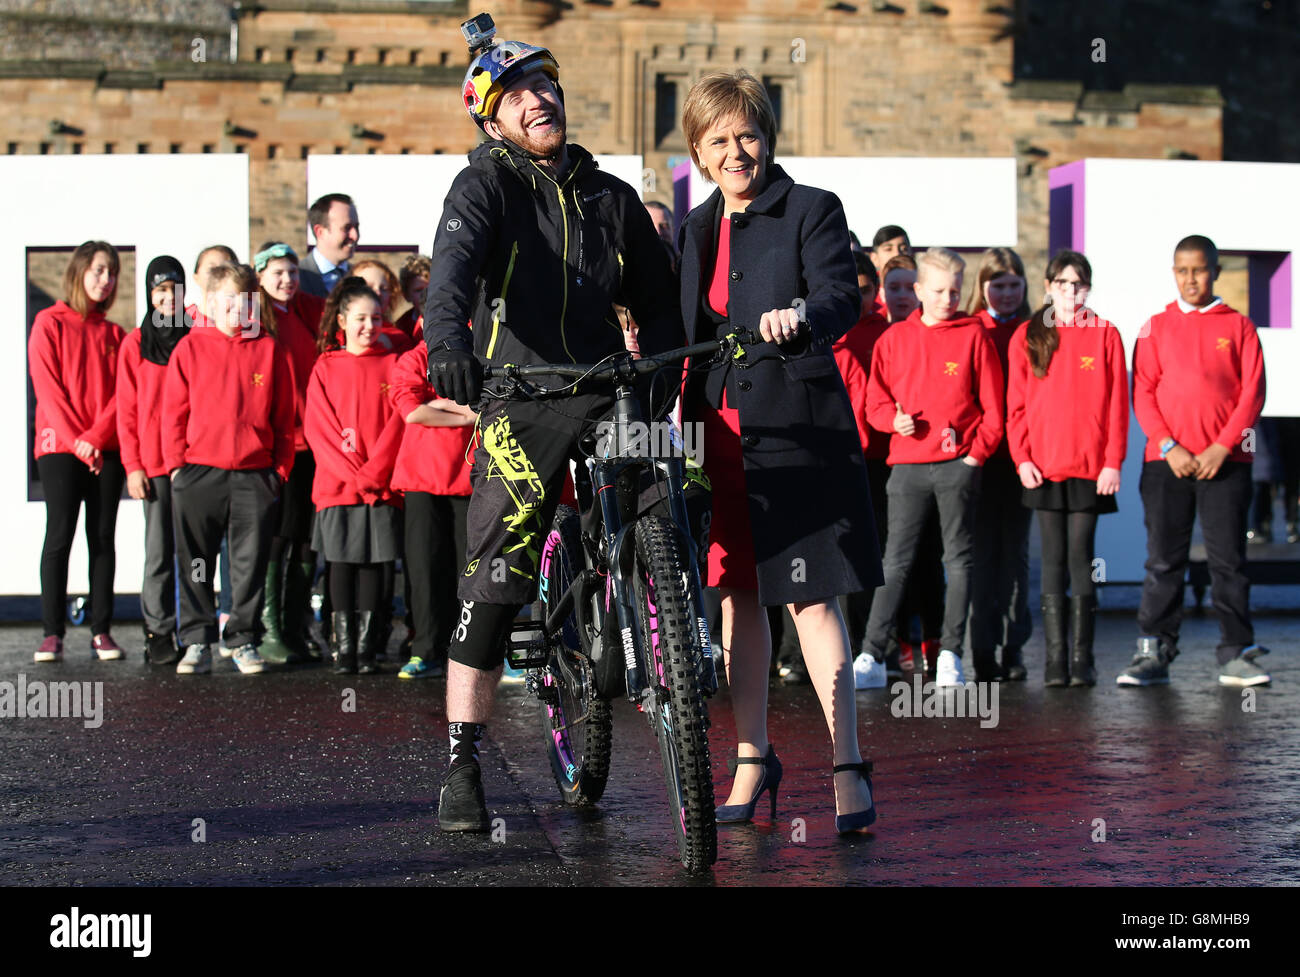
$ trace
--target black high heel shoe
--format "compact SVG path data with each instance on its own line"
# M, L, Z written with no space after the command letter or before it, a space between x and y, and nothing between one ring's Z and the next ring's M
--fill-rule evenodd
M729 772L734 775L739 764L761 764L764 769L758 787L750 801L744 804L718 806L715 811L715 818L718 823L740 823L752 821L757 803L764 792L770 792L771 808L771 817L775 820L778 790L783 774L783 768L773 747L770 743L765 757L737 757L728 761Z
M874 799L874 791L871 778L873 767L871 762L838 764L833 767L833 775L844 771L857 770L865 781L872 796L872 806L864 811L835 816L835 829L840 834L854 833L873 824L878 819Z

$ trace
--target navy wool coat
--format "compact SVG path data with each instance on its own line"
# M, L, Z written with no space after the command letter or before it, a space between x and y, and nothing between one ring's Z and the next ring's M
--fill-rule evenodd
M727 403L739 411L744 471L757 569L759 601L765 605L812 601L874 588L884 581L862 449L848 396L832 353L832 343L856 323L860 302L846 219L838 198L831 192L795 184L778 165L769 165L767 185L744 212L730 216L729 326L757 330L763 312L803 305L812 340L794 355L771 343L749 351L750 368L735 371ZM723 203L720 189L687 216L680 230L682 311L688 344L713 338L716 327L704 311L703 302L713 270ZM686 417L696 418L707 381L697 374L687 383ZM736 502L715 497L714 506Z

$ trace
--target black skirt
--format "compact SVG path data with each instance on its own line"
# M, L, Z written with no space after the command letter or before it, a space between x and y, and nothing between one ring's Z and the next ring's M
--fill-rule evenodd
M312 542L312 548L323 555L326 562L359 563L379 563L393 561L401 556L403 533L402 509L383 504L374 505L356 504L341 506L330 506L316 513Z
M1118 509L1116 495L1099 495L1096 490L1097 481L1079 478L1069 478L1062 481L1045 481L1037 489L1023 489L1023 505L1032 509L1073 512L1091 512L1099 515L1115 513Z

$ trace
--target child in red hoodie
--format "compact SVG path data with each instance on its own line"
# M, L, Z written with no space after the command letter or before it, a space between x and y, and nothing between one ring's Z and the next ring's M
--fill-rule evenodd
M140 597L145 635L145 660L152 665L174 666L181 656L176 633L175 545L171 484L163 458L161 430L163 392L170 356L191 327L192 319L184 310L185 272L179 261L167 254L150 261L145 278L151 303L138 328L127 335L120 350L116 384L118 434L129 497L143 501L145 520L145 564Z
M385 566L400 557L402 541L402 496L390 484L404 425L389 399L390 375L395 356L381 343L381 300L364 280L351 275L340 282L327 301L320 339L321 354L312 373L307 396L305 434L317 462L312 493L317 512L312 546L326 557L331 595L335 672L339 674L377 674L376 654L381 636L387 640L379 614L384 593Z
M471 410L439 396L427 380L427 347L422 343L395 359L390 378L390 397L394 410L405 422L391 487L404 493L405 551L404 566L412 628L411 658L398 673L401 679L419 679L444 673L447 650L459 609L455 591L464 560L470 484L470 453L476 416Z
M28 365L36 400L34 454L46 504L47 526L40 568L44 638L34 657L35 662L61 661L66 623L68 562L82 503L89 556L91 648L99 660L121 660L123 652L110 635L114 595L116 514L125 475L119 457L116 424L116 368L124 331L103 316L115 298L120 265L117 251L104 241L87 241L76 248L64 275L64 300L36 314L28 340Z
M976 568L972 586L970 640L977 681L1024 680L1027 676L1021 653L1033 630L1028 604L1029 538L1031 514L1022 501L1022 486L1004 438L984 467L976 520L975 551ZM1004 373L1008 377L1008 348L1013 334L1030 316L1023 262L1012 249L991 247L983 254L976 281L971 314L978 318L995 344ZM1000 645L1003 660L999 668L996 651Z
M1008 439L1011 457L1018 470L1025 505L1038 511L1042 545L1041 603L1046 650L1045 684L1052 687L1095 685L1093 642L1096 602L1093 569L1097 516L1115 511L1129 424L1126 361L1118 329L1086 307L1092 269L1084 255L1065 249L1051 259L1045 276L1048 304L1017 330L1009 346ZM1066 569L1069 573L1069 654L1067 659Z
M263 244L252 261L258 275L263 326L287 349L293 369L295 399L294 464L281 497L268 567L262 616L263 638L258 652L267 662L293 664L320 657L319 647L311 636L307 622L311 590L316 574L316 555L311 548L312 525L315 512L311 497L315 465L303 432L306 390L318 353L318 329L325 301L299 289L299 258L289 245L275 241Z
M1116 681L1122 685L1167 684L1169 664L1176 655L1192 525L1199 512L1221 635L1217 651L1220 684L1237 687L1269 683L1270 677L1254 661L1265 650L1256 645L1249 610L1249 581L1245 574L1245 528L1251 493L1250 465L1254 448L1254 431L1265 397L1264 362L1255 325L1212 293L1219 271L1217 248L1210 239L1195 234L1176 245L1173 270L1180 297L1145 324L1135 345L1133 391L1135 415L1148 438L1140 484L1148 532L1148 558L1138 618L1141 633L1137 656Z
M885 582L874 595L866 638L870 659L858 687L885 687L885 657L889 631L899 609L924 526L932 508L937 505L943 541L943 560L948 577L942 643L936 669L936 684L947 687L965 684L961 663L973 561L973 522L979 487L980 467L995 451L1003 433L1003 376L993 343L977 319L959 316L964 261L948 249L931 249L918 257L916 291L922 307L901 323L894 323L875 344L868 393L868 416L873 428L893 431L888 460L893 467L888 483L888 528L884 561Z
M229 535L233 607L223 633L237 668L247 675L264 670L256 645L277 500L293 462L294 403L292 366L287 352L258 321L256 275L248 265L218 265L203 285L205 310L171 356L163 394L162 442L164 464L171 475L177 550L181 573L179 633L186 653L177 666L178 674L204 674L212 671L211 645L218 639L211 575L224 533Z

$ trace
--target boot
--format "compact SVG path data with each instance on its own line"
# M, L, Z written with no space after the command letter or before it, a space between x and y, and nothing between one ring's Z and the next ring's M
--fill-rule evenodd
M359 616L356 612L335 611L332 616L334 674L358 674L358 650Z
M1065 687L1069 682L1069 664L1067 656L1067 597L1063 594L1043 594L1041 606L1046 650L1045 685L1049 687Z
M997 660L996 651L992 649L972 649L972 656L974 665L976 682L1000 682L1003 676Z
M180 661L183 654L182 650L178 647L175 633L160 634L149 632L146 628L145 633L145 650L144 659L149 665L164 666L171 666L176 664Z
M1021 647L1012 645L1002 647L1002 668L1004 679L1008 681L1025 681L1027 677L1027 671L1023 663L1023 656Z
M306 616L310 600L310 589L315 568L313 564L291 561L286 565L281 635L283 643L288 651L288 663L293 664L305 663L311 659L304 633Z
M284 641L282 630L282 611L281 606L282 564L278 559L268 562L262 614L263 637L258 648L259 654L265 661L275 664L285 664L290 660L291 651Z
M941 650L941 642L937 640L923 640L921 645L924 661L924 679L934 679L936 672L938 658Z
M379 642L385 638L380 624L383 616L371 611L361 611L358 615L357 662L357 672L363 675L378 674L380 669L376 659Z
M1072 596L1070 600L1071 652L1071 686L1093 686L1096 682L1096 673L1093 654L1096 609L1097 603L1094 595Z

